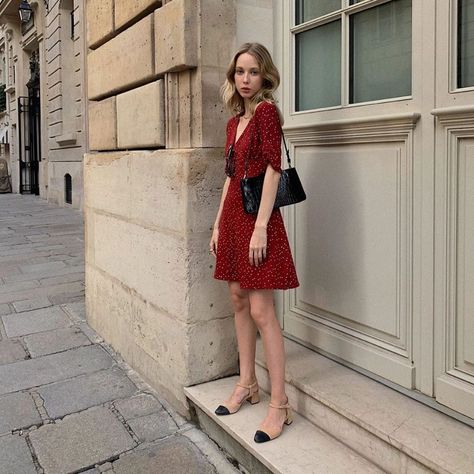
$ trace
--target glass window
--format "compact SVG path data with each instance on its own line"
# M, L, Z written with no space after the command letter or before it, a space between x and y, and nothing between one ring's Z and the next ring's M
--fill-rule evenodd
M296 95L296 111L305 110L332 106L341 104L341 21L336 21L299 33L296 37L297 86Z
M350 5L358 3L358 0L348 2L310 1L295 0L296 12L296 20L302 22L313 18L318 19L332 9L334 14L323 21L307 24L295 25L292 29L295 39L295 71L296 75L295 102L295 110L300 111L401 97L411 96L412 86L412 0L389 0L381 4L375 0L367 0L360 4L360 9L354 12ZM472 6L472 18L474 27L474 0L463 0ZM472 71L474 80L474 41L472 47ZM343 77L347 82L341 83Z
M458 28L457 77L457 87L461 88L465 87L474 86L474 0L458 0Z
M296 12L297 24L299 24L313 19L327 14L339 10L341 7L341 0L297 0L296 5Z
M411 0L397 0L350 16L350 103L362 102L388 98L407 96L411 94L411 73L412 41Z

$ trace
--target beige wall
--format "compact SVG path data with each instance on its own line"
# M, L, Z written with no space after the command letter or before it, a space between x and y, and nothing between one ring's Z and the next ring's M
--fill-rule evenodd
M214 261L207 252L210 233L224 180L222 150L227 117L219 98L219 88L224 79L226 67L235 45L235 4L213 0L173 0L163 5L158 1L89 0L87 4L88 82L90 151L85 160L86 278L87 320L123 357L184 414L188 412L183 387L236 372L235 338L226 285L212 279Z
M67 172L72 177L72 207L80 209L83 207L83 188L82 163L87 144L84 93L84 62L85 47L83 13L85 2L78 0L58 0L50 3L45 44L47 95L47 128L46 141L48 165L48 188L47 192L48 200L60 205L65 205L65 194L64 177ZM74 10L74 38L71 40L70 11Z
M79 0L50 0L48 10L43 1L29 1L35 13L35 26L23 35L18 20L18 1L3 1L0 11L6 39L5 43L9 72L7 82L10 151L11 159L11 169L14 192L19 192L19 126L17 106L18 97L28 95L26 84L30 76L29 59L33 51L39 51L41 112L41 161L39 165L39 178L40 196L59 205L65 205L64 174L70 174L73 182L72 203L73 208L82 208L83 200L82 160L86 147L84 87L84 41L83 2ZM74 39L70 38L70 10L74 10ZM11 70L14 65L16 73L15 81L12 80ZM10 46L14 52L10 56Z

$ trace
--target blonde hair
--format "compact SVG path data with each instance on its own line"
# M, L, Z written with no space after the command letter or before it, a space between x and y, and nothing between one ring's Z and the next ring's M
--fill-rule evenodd
M236 88L234 75L238 58L241 54L247 53L253 56L257 61L263 81L261 88L250 101L250 112L253 114L258 103L265 101L275 104L274 93L280 82L280 75L275 65L267 48L259 43L244 43L237 51L231 61L226 74L226 79L221 89L222 98L227 109L233 114L242 114L245 110L244 101L238 92Z

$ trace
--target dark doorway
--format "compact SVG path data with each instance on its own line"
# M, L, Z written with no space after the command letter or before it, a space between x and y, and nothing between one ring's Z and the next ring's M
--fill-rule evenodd
M28 92L28 97L23 96L18 98L19 146L20 168L20 193L25 194L34 194L39 195L39 161L41 161L41 136L40 113L40 82L39 53L37 51L32 53L30 60L30 67L31 77L27 84Z
M72 179L70 174L66 174L64 178L65 188L65 203L72 204Z

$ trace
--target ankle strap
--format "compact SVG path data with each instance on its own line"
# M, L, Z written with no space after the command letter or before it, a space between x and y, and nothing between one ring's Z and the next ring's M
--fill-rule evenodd
M240 387L244 388L248 390L250 390L254 387L257 386L257 381L256 381L250 385L244 385L238 382L236 385Z
M276 405L271 402L270 401L269 405L271 408L280 409L287 409L291 408L288 401L286 404L280 405Z

